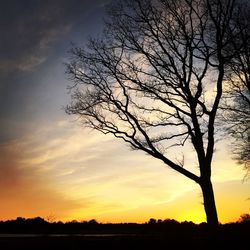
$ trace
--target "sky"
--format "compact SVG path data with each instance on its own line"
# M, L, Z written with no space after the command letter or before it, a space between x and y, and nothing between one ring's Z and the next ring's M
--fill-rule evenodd
M138 151L132 151L122 142L83 127L76 118L65 113L64 108L71 100L67 87L70 83L66 76L64 64L69 57L68 52L73 43L83 47L90 36L95 36L101 33L106 9L111 0L1 0L0 5L0 132L0 220L14 219L19 216L29 218L39 216L63 221L95 219L100 222L145 222L151 218L162 219L172 218L180 221L191 220L198 223L205 220L200 189L198 185L170 169L157 160ZM244 180L244 172L230 157L230 142L221 141L217 145L213 164L212 177L220 222L224 223L238 220L241 214L250 213L250 180Z

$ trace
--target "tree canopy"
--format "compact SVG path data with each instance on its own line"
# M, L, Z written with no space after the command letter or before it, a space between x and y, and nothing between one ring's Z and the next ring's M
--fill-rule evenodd
M237 63L243 40L240 36L242 32L236 20L239 16L240 2L233 0L158 0L154 1L124 0L112 5L108 11L109 15L103 35L99 38L91 39L86 47L74 47L71 51L71 59L67 66L67 72L73 83L72 103L65 110L70 114L79 115L86 126L107 134L111 134L123 140L135 150L141 150L162 161L168 166L199 184L202 190L208 224L217 225L218 221L211 179L211 168L215 143L216 120L225 82L232 80L236 74L233 69ZM199 173L194 172L185 165L185 152L180 149L190 144L194 150L199 168ZM181 157L177 159L173 154L177 146Z

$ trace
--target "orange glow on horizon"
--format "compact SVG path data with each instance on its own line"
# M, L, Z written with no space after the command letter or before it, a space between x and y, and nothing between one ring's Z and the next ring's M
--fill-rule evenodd
M89 132L61 121L56 127L47 128L38 132L35 136L30 136L5 144L0 145L0 149L4 154L0 155L0 163L3 167L0 177L0 198L1 202L0 211L0 220L14 219L18 217L30 218L39 216L45 218L53 214L56 221L69 221L75 219L79 221L95 219L100 222L133 222L144 223L151 218L160 219L174 219L178 221L191 221L198 223L205 221L205 215L202 203L202 195L198 185L161 164L162 163L139 152L131 152L122 144L107 137L94 133L89 136ZM214 188L219 218L220 223L236 221L243 213L250 213L250 202L249 198L250 182L242 182L244 174L239 166L226 156L226 151L221 150L214 159L213 178ZM60 131L55 133L55 129Z

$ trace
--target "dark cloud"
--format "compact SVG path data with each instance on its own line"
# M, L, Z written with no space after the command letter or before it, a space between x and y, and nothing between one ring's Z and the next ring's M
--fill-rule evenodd
M67 34L71 30L73 25L84 15L88 14L89 10L106 1L74 0L56 0L52 1L46 0L26 0L22 1L14 0L8 1L1 1L0 14L0 31L2 35L0 42L0 56L1 60L0 65L0 69L4 72L10 72L14 70L23 71L27 71L40 64L46 60L48 49L60 38Z
M53 73L53 67L57 64L61 64L60 74L63 75L64 71L62 65L63 61L62 58L66 53L69 44L79 38L79 33L87 33L91 27L91 33L98 29L97 16L103 14L103 7L109 0L31 0L9 0L7 1L0 1L0 33L1 33L0 46L0 142L15 138L32 127L37 126L32 123L34 117L45 116L48 112L54 108L61 112L60 108L63 104L55 104L56 100L62 92L62 88L67 87L57 84L66 76L59 76L58 67L57 72ZM46 77L49 76L54 79L50 81L50 87ZM49 104L53 105L53 108L49 108ZM52 96L52 88L54 96Z

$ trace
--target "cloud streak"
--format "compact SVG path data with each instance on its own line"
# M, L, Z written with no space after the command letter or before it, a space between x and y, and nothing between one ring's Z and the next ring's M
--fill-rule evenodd
M78 126L71 123L63 122L59 122L53 126L43 129L37 130L35 134L4 144L0 146L1 157L0 157L2 169L0 179L0 186L1 190L5 190L0 198L9 202L23 203L18 197L23 197L23 201L29 197L37 202L35 203L48 212L48 204L56 209L61 206L65 209L58 209L76 216L98 214L106 212L123 210L135 208L149 202L153 203L172 196L171 192L166 191L175 183L166 183L162 175L165 170L160 163L153 160L145 160L145 155L137 152L128 154L129 152L123 144L112 140L110 137L104 136L84 130ZM164 187L164 191L158 192L159 187ZM47 203L45 198L49 193ZM57 216L64 218L60 213ZM8 181L2 181L5 180L8 175ZM54 196L55 202L51 202ZM38 192L41 199L38 199ZM151 167L155 164L155 169ZM8 192L12 192L10 196ZM76 208L76 212L72 211Z
M57 216L62 217L68 216L69 213L80 206L84 207L83 203L72 199L67 198L53 188L53 184L49 180L44 178L45 176L41 175L37 169L25 166L22 162L23 158L25 158L25 152L26 148L23 148L24 144L20 142L16 141L11 143L0 145L0 164L1 168L0 175L0 200L1 204L0 209L1 219L7 219L14 218L18 216L34 217L39 215L45 217L54 212ZM89 205L86 201L86 206Z
M147 216L150 216L150 211L161 211L159 217L166 218L163 212L164 207L171 214L177 211L174 204L181 204L186 202L186 211L194 207L202 215L202 199L199 188L192 182L163 166L161 162L153 159L140 152L131 152L120 142L110 137L86 130L68 121L59 121L51 126L40 128L33 134L0 146L0 165L2 169L0 177L0 190L4 190L0 196L1 200L13 207L12 212L8 214L7 205L1 208L1 213L7 217L16 214L35 215L46 216L52 213L59 219L65 220L74 218L79 219L87 219L96 218L100 220L109 220L111 215L127 214L127 218L133 219L132 210L136 213L141 209L149 209L142 219L147 221ZM225 185L232 180L236 183L240 182L237 175L231 177L228 173L221 179L217 177L217 184ZM35 205L31 208L25 207L24 200L32 200ZM193 201L192 205L184 199L187 195ZM178 218L182 218L187 215L182 213L180 208ZM220 166L222 171L226 171L226 167ZM127 220L119 216L120 220Z

